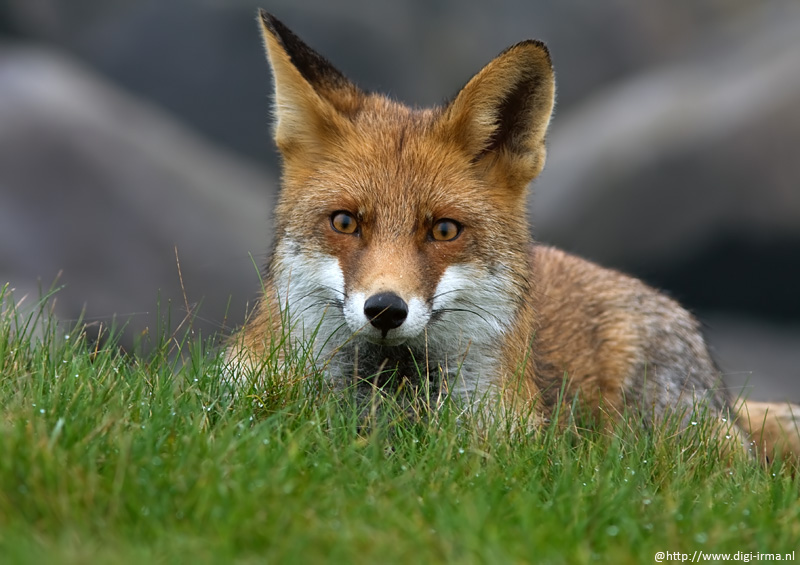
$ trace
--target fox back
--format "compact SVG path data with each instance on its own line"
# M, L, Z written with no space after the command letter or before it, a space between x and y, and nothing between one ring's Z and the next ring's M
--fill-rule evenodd
M258 309L228 350L241 375L285 340L306 347L334 386L435 383L469 405L492 395L508 406L532 408L533 420L549 418L562 398L577 398L592 410L616 415L633 406L648 420L680 409L688 420L698 403L720 422L730 422L730 405L695 319L677 304L639 281L533 242L527 218L528 186L544 167L546 134L554 104L554 76L548 51L540 41L525 41L508 48L474 76L448 104L432 109L412 109L381 95L363 92L271 15L261 12L260 21L274 80L275 141L283 159L282 186L275 215L275 243Z

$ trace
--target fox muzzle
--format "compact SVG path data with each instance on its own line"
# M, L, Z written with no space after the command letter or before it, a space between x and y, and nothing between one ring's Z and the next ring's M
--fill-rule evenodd
M408 305L401 297L392 292L383 292L374 295L367 299L364 304L364 314L373 326L382 332L382 337L385 338L389 330L400 327L406 319L408 315Z

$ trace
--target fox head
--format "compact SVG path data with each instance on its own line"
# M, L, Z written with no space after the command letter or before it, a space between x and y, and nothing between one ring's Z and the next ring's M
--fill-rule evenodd
M452 351L489 343L512 323L517 306L529 291L530 236L526 215L527 186L545 165L544 141L554 102L554 77L547 48L538 41L525 41L508 48L472 78L449 104L434 109L413 109L376 94L364 92L272 16L262 11L259 18L274 79L274 138L282 157L282 187L276 211L275 246L269 272L277 301L302 320L306 333L315 327L342 336L331 344L356 341L391 358L391 349L420 350L431 345Z

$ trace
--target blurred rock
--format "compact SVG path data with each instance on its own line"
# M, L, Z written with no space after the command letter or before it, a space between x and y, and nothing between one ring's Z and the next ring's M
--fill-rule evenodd
M533 211L538 231L544 238L616 266L670 267L722 238L789 240L800 246L800 162L796 155L800 134L800 17L798 9L793 16L762 26L744 40L728 38L685 61L643 73L596 94L579 107L555 118L549 140L548 163L537 182Z
M800 326L788 327L745 318L717 315L706 318L708 339L732 396L763 400L800 402Z
M311 0L274 0L266 6L365 88L387 92L415 105L433 104L452 94L493 55L517 40L533 37L545 40L550 47L557 72L558 108L552 127L549 162L539 183L533 209L538 236L601 262L630 271L668 289L697 309L735 310L751 316L800 320L800 301L789 301L799 275L790 275L792 285L768 274L783 268L785 252L797 250L798 164L791 151L798 141L798 27L800 4L795 0L732 3L702 0L654 5L617 0L601 3L567 0L558 3L515 0L487 8L476 0L443 0L434 4ZM15 31L63 46L130 91L154 101L219 142L276 169L275 152L267 135L269 78L254 17L261 0L232 0L228 2L91 0L5 0L6 20Z
M766 0L757 3L698 0L660 4L612 0L604 2L511 0L490 5L480 0L439 0L435 2L413 2L346 0L227 0L223 2L188 0L69 0L6 0L8 19L19 33L63 47L118 84L163 106L207 135L259 161L275 154L264 133L269 78L255 21L256 7L267 8L364 88L388 92L409 104L426 105L438 103L455 93L488 60L514 42L534 38L546 41L552 51L558 75L560 111L564 111L598 88L674 57L689 56L702 44L709 31L724 25L743 35L766 12L779 10L797 0Z
M174 302L182 303L172 245L178 242L189 301L207 297L201 314L221 321L215 308L231 293L240 304L259 287L247 251L261 254L268 248L270 197L276 176L240 162L197 138L164 114L165 109L218 143L260 161L275 172L275 152L269 137L269 77L254 19L256 5L267 7L360 84L417 105L435 104L454 92L490 58L513 42L532 37L547 41L557 70L558 104L551 132L548 165L536 184L532 210L537 236L604 264L630 272L666 290L711 321L710 337L727 372L753 371L753 384L774 375L800 401L800 299L795 295L800 285L800 161L794 156L800 144L799 2L792 0L729 3L712 0L659 3L513 0L488 7L477 0L416 3L307 0L235 0L216 2L141 0L6 0L0 3L0 31L43 41L74 54L112 82L164 109L157 111L115 91L69 61L14 70L27 81L10 103L6 75L0 76L0 274L11 273L18 287L34 288L38 276L46 287L62 265L68 286L59 298L65 316L74 317L86 301L95 317L146 311L152 314L134 317L139 328L152 325L156 288L168 289ZM60 67L67 78L45 80L43 67ZM97 102L108 94L124 103Z
M37 299L39 284L46 290L55 280L65 287L57 294L56 313L64 320L76 320L85 307L85 320L110 324L114 315L119 323L129 320L125 343L146 329L154 330L159 296L164 313L170 302L173 329L185 315L187 306L202 302L196 327L211 331L221 328L226 317L240 323L247 299L254 297L258 286L258 272L247 252L252 252L259 266L268 247L270 201L277 182L271 175L209 144L164 113L113 88L75 62L45 49L5 44L0 49L0 282L10 282L18 299L27 292L29 301ZM186 294L185 300L176 262L176 247Z

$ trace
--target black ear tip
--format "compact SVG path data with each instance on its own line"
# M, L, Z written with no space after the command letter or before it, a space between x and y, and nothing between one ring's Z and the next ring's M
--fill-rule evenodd
M276 34L281 27L285 27L276 17L262 8L258 8L258 17L266 28L272 32Z
M546 56L548 60L551 60L551 55L549 50L546 44L539 40L529 40L531 44L535 46Z
M293 46L300 46L304 49L307 49L304 43L282 22L275 16L263 9L259 9L259 18L264 26L290 53L298 48Z
M536 54L544 58L547 63L552 66L552 61L549 49L545 43L539 40L529 39L531 40L525 40L515 44L506 49L503 53L522 49L527 50L530 52L536 52Z

